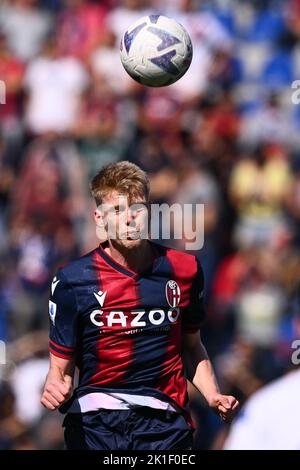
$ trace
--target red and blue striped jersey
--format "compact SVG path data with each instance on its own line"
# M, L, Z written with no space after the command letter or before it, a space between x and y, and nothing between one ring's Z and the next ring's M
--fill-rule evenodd
M138 274L119 264L107 254L102 245L58 271L51 285L50 312L50 350L54 355L64 358L74 358L79 369L79 384L70 401L60 409L64 412L68 410L69 403L87 394L95 392L115 392L153 397L165 401L182 410L186 409L188 398L182 355L182 331L197 331L204 319L203 298L203 273L199 262L195 256L158 245L151 242L156 252L152 266L145 272Z

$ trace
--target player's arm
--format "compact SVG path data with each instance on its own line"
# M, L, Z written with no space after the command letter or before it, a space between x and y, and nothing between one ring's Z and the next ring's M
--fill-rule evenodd
M199 330L192 332L183 332L183 355L187 377L187 378L202 394L207 401L210 407L221 416L222 419L227 422L233 418L240 403L232 396L227 396L221 394L213 368L205 347L201 340L200 331Z
M46 408L50 410L55 410L67 400L69 399L72 393L75 364L74 359L67 359L56 356L50 352L50 364L49 371L47 375L43 393L41 399L41 404Z
M49 304L50 328L49 342L50 358L50 362L49 371L47 375L44 389L41 400L42 405L51 410L56 409L71 397L76 358L76 348L78 332L78 311L76 297L72 284L68 280L62 271L60 270L53 280L51 287L51 292Z

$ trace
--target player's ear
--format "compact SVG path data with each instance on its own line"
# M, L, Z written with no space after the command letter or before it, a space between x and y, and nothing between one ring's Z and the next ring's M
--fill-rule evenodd
M103 213L102 212L100 208L96 208L94 212L94 219L97 227L103 227L104 225Z
M104 221L104 217L102 212L98 207L94 212L94 218L96 226L96 235L98 239L100 242L101 243L107 240L107 234Z

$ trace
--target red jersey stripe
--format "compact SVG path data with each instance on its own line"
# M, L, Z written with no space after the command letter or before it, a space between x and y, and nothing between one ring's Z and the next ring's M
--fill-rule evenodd
M102 332L99 339L96 347L98 360L97 371L91 379L93 385L97 384L103 386L117 386L121 387L127 383L126 379L129 373L131 365L133 361L133 341L131 335L124 335L124 328L119 324L114 325L102 328ZM107 292L107 297L110 296L115 302L114 307L118 318L118 310L123 311L120 313L127 315L123 310L123 306L118 303L126 291L127 300L126 304L128 309L135 308L138 304L138 294L135 281L130 277L124 275L112 269L98 251L96 251L94 261L97 268L97 272L99 283L99 289L103 292ZM105 303L102 309L104 316L112 313L105 310Z

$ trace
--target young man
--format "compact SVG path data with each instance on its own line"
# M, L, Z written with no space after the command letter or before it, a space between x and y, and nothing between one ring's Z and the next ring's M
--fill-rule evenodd
M41 402L47 409L58 409L67 415L64 422L66 449L128 450L167 450L191 448L193 430L188 408L186 379L190 380L202 393L212 408L226 421L231 419L239 404L234 397L221 395L212 367L200 338L199 329L204 317L202 302L203 292L203 274L199 263L194 256L163 247L141 237L147 218L149 203L149 184L145 173L133 163L122 162L106 166L92 179L91 190L96 202L95 223L106 230L107 240L90 253L59 270L51 285L50 316L50 367ZM75 365L80 370L79 384L71 397Z

